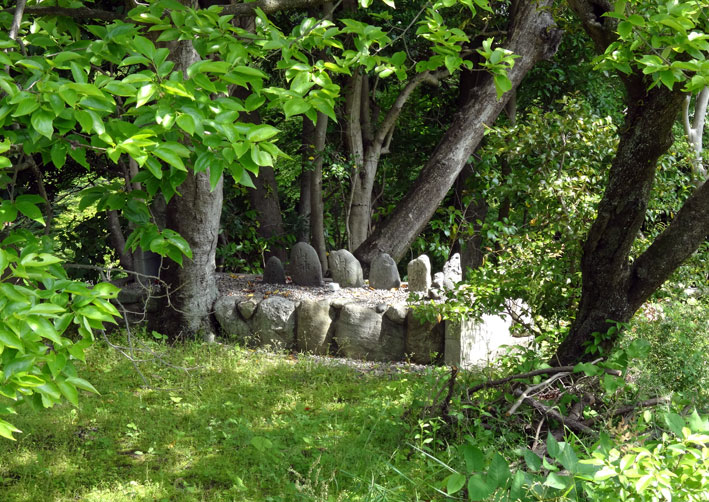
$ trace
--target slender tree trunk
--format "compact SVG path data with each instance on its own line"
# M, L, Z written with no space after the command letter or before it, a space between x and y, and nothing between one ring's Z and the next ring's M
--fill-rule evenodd
M690 122L689 110L691 99L691 95L687 95L683 111L683 121L688 140L694 152L693 171L698 183L703 182L707 177L706 169L703 164L703 134L707 111L709 104L709 87L704 87L698 94L696 99L693 116Z
M303 115L301 142L301 173L299 179L300 191L297 209L298 219L298 225L296 236L298 241L306 242L310 242L311 226L311 208L312 166L316 153L314 142L315 130L315 124Z
M134 270L133 257L130 250L126 249L125 243L126 244L119 218L117 210L111 210L107 212L107 217L110 241L112 246L116 251L118 253L120 266L126 270Z
M402 258L413 241L425 226L452 186L461 170L481 140L486 126L492 125L510 97L508 92L498 101L492 78L486 74L457 114L415 183L385 223L379 226L365 242L354 253L366 267L380 251L388 253L397 261ZM520 56L508 74L514 90L526 74L538 61L552 56L556 51L561 34L554 26L554 22L548 10L550 4L549 0L541 1L525 0L520 2L506 47Z
M323 167L323 152L325 147L328 122L328 116L319 112L317 118L317 123L313 132L314 158L312 162L310 197L311 206L310 221L310 229L312 244L318 254L324 275L328 270L327 253L324 226L324 203L322 193Z

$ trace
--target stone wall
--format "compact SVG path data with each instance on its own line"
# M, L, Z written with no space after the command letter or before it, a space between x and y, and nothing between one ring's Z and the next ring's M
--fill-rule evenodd
M410 360L420 364L443 363L465 368L485 364L494 359L501 346L527 343L530 339L513 337L510 333L512 322L508 315L486 316L480 321L449 322L419 322L406 304L369 306L363 303L334 300L306 300L297 302L281 296L270 296L261 300L236 296L221 296L215 304L215 315L225 337L250 347L267 347L341 356L376 361L391 361Z

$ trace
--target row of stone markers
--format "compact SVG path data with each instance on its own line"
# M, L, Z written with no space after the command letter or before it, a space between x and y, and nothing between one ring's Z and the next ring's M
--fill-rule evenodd
M431 265L428 256L422 255L408 263L407 269L409 291L419 292L435 297L444 289L453 289L462 279L460 255L456 253L444 264L443 271L431 276ZM323 282L322 268L317 253L313 247L304 242L298 242L291 252L289 270L293 284L303 286L321 286ZM343 249L329 253L328 262L333 281L341 287L363 287L365 284L361 264L349 251ZM401 281L396 262L387 253L381 253L372 262L370 267L369 284L370 288L387 290L401 287ZM277 257L273 256L267 261L263 276L263 282L274 284L286 284L286 274L282 262Z
M224 334L243 345L302 351L378 361L398 361L407 359L422 364L438 362L465 367L487 363L497 354L501 346L527 343L529 339L511 336L512 319L509 315L485 316L479 321L449 322L426 322L416 319L407 303L371 306L355 300L334 299L295 301L276 295L259 300L238 294L219 298L214 307L216 317ZM431 277L430 259L425 254L408 263L408 289L435 298L445 289L452 289L462 278L459 254L455 254L444 266L442 271ZM320 286L324 284L321 266L316 251L308 243L298 242L291 252L288 273L293 284L303 286ZM344 288L360 288L365 286L361 264L349 251L343 249L329 253L328 262L334 284ZM389 255L382 253L370 265L369 284L370 288L387 290L401 286L397 265ZM278 258L270 257L266 265L262 281L274 284L286 284L286 271Z

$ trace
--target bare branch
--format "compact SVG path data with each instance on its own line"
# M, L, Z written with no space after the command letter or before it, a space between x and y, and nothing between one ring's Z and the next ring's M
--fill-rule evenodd
M381 149L390 133L393 129L404 106L415 89L423 82L433 85L437 85L441 80L450 74L447 70L441 70L434 72L426 71L418 74L411 79L402 90L389 110L378 130L374 142L375 147Z
M560 367L543 368L520 374L512 375L500 379L487 381L472 387L468 391L469 396L481 390L502 385L514 380L520 380L535 376L547 374L566 373L572 373L574 370L574 366L562 366ZM602 368L605 373L615 376L622 376L622 371L605 368ZM600 360L596 360L593 364L600 362Z
M586 425L576 420L571 419L562 415L556 410L543 404L536 400L530 397L524 397L522 400L544 415L557 421L572 430L590 435L596 435L597 433L592 429ZM524 392L520 389L518 389L513 392L518 396L522 396Z

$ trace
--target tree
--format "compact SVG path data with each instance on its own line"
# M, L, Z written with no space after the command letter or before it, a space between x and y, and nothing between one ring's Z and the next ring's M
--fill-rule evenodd
M709 49L706 37L692 35L708 28L706 4L693 1L667 6L650 2L619 2L613 6L608 2L574 0L571 5L604 58L604 66L619 72L626 90L626 117L604 195L598 207L598 213L585 242L581 266L583 281L580 305L569 333L558 349L556 359L563 365L590 356L584 352L597 334L608 332L608 321L627 322L637 310L704 241L709 233L709 187L704 181L688 198L673 220L645 251L631 261L632 247L644 220L659 158L673 143L673 126L685 99L685 92L697 92L705 87L708 74L696 58ZM603 338L602 346L608 348L616 341L617 334ZM685 54L675 60L667 59L673 54ZM664 59L655 55L662 50Z
M499 95L497 85L499 81L493 76L486 76L479 84L457 114L414 184L387 220L376 229L355 251L355 255L367 265L381 252L389 253L396 261L400 260L415 238L420 233L450 189L475 148L482 139L486 126L491 125L504 108L510 94ZM539 61L554 55L562 34L554 29L554 23L550 13L545 9L550 4L520 0L513 11L506 48L498 47L494 49L487 42L481 51L486 60L501 61L509 65L507 91L516 88L530 69Z

